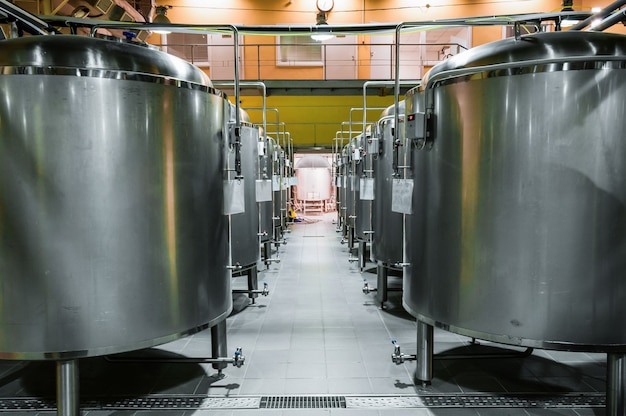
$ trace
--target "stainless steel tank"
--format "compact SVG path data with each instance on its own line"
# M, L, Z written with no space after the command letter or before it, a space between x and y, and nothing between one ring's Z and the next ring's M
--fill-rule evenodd
M222 212L224 128L228 119L224 112L225 98L213 88L203 72L178 58L141 46L86 37L57 35L28 37L2 41L0 55L0 175L0 359L63 359L114 353L148 347L170 341L223 321L232 309L228 263L227 222Z
M242 186L243 212L236 213L231 215L231 230L232 262L235 266L245 268L255 266L260 257L259 220L259 208L256 198L256 182L258 178L259 166L258 145L259 137L259 129L249 122L248 114L241 109L240 126L240 133L239 160L241 168L241 174L239 178L235 172L231 171L231 179ZM237 152L234 146L229 153L229 160L231 169L235 167ZM235 106L230 103L230 115L231 127L234 127L235 117Z
M326 202L331 199L332 191L332 183L330 165L328 161L322 156L318 155L306 155L295 163L295 175L297 179L296 198L304 204L304 210L309 207L324 211Z
M355 223L356 216L357 184L357 168L355 158L355 153L358 147L357 138L352 138L345 147L346 158L345 173L345 188L344 192L345 202L345 219L347 228L348 248L352 249L354 242L356 221Z
M393 180L400 178L403 170L398 167L404 165L405 147L394 143L395 103L382 112L373 138L378 141L378 151L373 156L372 166L374 179L374 200L372 210L372 227L373 231L371 252L373 261L379 262L386 267L395 266L403 261L403 239L401 238L403 230L403 214L392 211L392 198ZM404 115L405 102L399 102L399 115ZM398 132L398 138L403 137L403 122Z
M285 159L285 152L275 139L269 137L269 147L272 160L272 181L273 203L273 207L274 241L277 243L282 240L283 230L286 224L286 198Z
M269 181L269 197L259 202L259 207L260 213L259 217L261 238L261 242L264 243L270 241L273 235L273 208L271 183L273 172L273 168L271 147L271 143L269 138L263 136L259 138L259 149L263 149L259 153L259 180L263 182ZM261 199L265 198L263 195Z
M355 172L354 176L355 198L355 236L358 240L369 243L372 229L372 200L367 189L361 189L362 187L366 188L369 183L368 181L372 168L372 159L368 156L367 151L368 139L371 133L368 131L365 135L361 134L355 140L356 148L355 153L357 160L354 161Z
M409 137L413 137L412 161L414 172L413 214L406 217L406 267L404 281L404 306L421 321L469 336L513 345L570 350L624 351L626 346L626 301L626 151L624 105L626 89L626 36L589 32L555 32L505 40L472 49L437 66L426 76L423 89L410 91L406 101L408 114L433 120L427 136L423 134L424 123L407 128Z

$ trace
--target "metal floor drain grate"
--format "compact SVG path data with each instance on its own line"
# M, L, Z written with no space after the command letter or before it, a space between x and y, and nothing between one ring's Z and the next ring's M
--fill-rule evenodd
M55 400L38 399L30 398L7 398L5 399L0 399L0 411L19 410L31 410L35 411L48 410L56 410L56 404Z
M292 396L257 396L213 397L201 395L156 395L144 397L120 398L94 398L81 401L81 408L87 410L157 410L234 409L320 409L343 408L522 408L594 408L605 407L606 399L603 393L575 393L559 395L547 394L496 394L465 393L461 394L435 394L396 396L357 395L349 396L300 395ZM30 397L17 398L0 398L0 412L21 411L34 412L56 410L56 400Z
M343 396L262 396L260 403L260 408L265 409L271 408L294 409L302 409L313 408L317 409L336 408L346 408L346 398Z
M605 407L605 394L587 393L585 394L549 395L525 394L504 394L500 395L484 394L449 394L406 396L355 396L346 398L346 407L351 408L388 408L392 407L403 408L411 408L415 407L430 408L497 408L501 407L514 408L580 408Z

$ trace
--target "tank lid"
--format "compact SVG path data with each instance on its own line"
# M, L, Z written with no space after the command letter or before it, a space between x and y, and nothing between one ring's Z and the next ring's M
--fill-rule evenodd
M388 116L395 115L395 104L389 106L384 110L383 110L380 116L380 118L382 118ZM405 109L405 104L404 100L400 100L402 101L399 101L399 110L400 114L404 113Z
M77 71L83 76L119 78L111 73L141 74L173 79L211 87L212 83L206 74L194 65L167 53L126 42L118 42L79 35L56 35L52 36L33 36L4 40L0 49L0 68L4 68L4 73L10 73L7 68L26 68L17 73L70 74Z
M323 157L319 155L306 155L297 162L294 169L309 168L330 168L329 162Z
M502 40L478 46L455 56L435 66L425 75L423 84L424 88L436 74L446 71L493 65L519 62L523 65L524 61L560 59L571 57L581 58L588 57L593 60L599 57L619 57L626 61L626 36L600 32L564 31L540 33L522 36L519 40L512 38Z

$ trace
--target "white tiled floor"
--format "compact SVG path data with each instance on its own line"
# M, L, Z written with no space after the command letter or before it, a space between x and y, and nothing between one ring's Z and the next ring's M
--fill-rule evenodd
M374 265L369 263L362 274L356 264L348 261L348 248L340 243L341 238L332 222L335 213L306 217L292 226L285 245L280 246L280 262L259 270L259 279L270 284L270 295L249 306L246 295L235 296L235 312L227 319L229 348L242 346L247 362L242 368L230 367L224 370L224 378L218 378L209 364L129 364L111 363L101 358L86 359L80 362L82 396L106 398L119 396L202 395L233 397L253 395L382 395L453 394L476 392L495 394L520 392L555 393L602 393L605 388L605 355L596 354L536 351L528 358L496 359L436 360L432 385L424 387L413 384L414 362L394 365L389 357L394 350L390 340L396 338L406 353L415 352L416 332L414 319L402 310L400 292L391 293L387 310L381 310L372 295L362 294L363 278L376 285ZM350 415L412 415L423 416L482 415L603 415L602 408L543 409L527 408L436 408L378 409L190 410L135 411L129 410L93 410L83 412L89 416L146 414L173 415ZM28 363L2 362L0 369L0 397L54 397L54 363ZM162 346L152 353L201 357L210 355L210 330ZM467 350L468 339L451 333L435 330L435 352ZM245 287L245 278L234 279L234 287ZM477 349L495 349L486 342ZM12 412L32 415L38 412ZM38 414L55 414L48 410Z

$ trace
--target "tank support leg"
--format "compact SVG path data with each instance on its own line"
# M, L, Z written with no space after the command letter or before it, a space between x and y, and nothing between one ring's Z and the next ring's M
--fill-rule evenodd
M626 393L625 389L626 365L626 353L607 353L607 366L606 407L606 416L621 416L626 415Z
M213 358L224 357L228 355L227 348L227 336L226 338L227 331L226 324L226 320L223 320L211 327L211 342L212 356ZM216 363L212 363L212 367L217 370L219 375L221 375L223 369L227 367L227 363L220 362Z
M388 270L380 261L377 265L377 299L381 306L384 309L385 303L388 299Z
M56 366L57 371L56 375L57 389L57 415L62 416L76 416L80 415L80 409L78 371L78 360L64 360L62 361L57 361Z
M258 294L251 291L258 291L258 282L257 265L253 266L247 271L248 289L250 291L249 296L251 301L253 305L257 296L258 298Z
M348 248L351 253L354 246L355 233L354 232L354 227L350 226L348 226Z
M367 243L365 240L361 240L360 242L359 240L359 250L358 248L359 254L358 252L359 260L359 267L361 271L363 271L365 267L366 263L366 259Z
M267 241L263 243L263 260L267 268L269 268L270 261L269 261L271 257L271 241Z
M429 384L432 380L433 368L433 345L434 341L433 334L434 333L433 326L425 323L417 319L417 365L415 375L415 380L424 384Z

